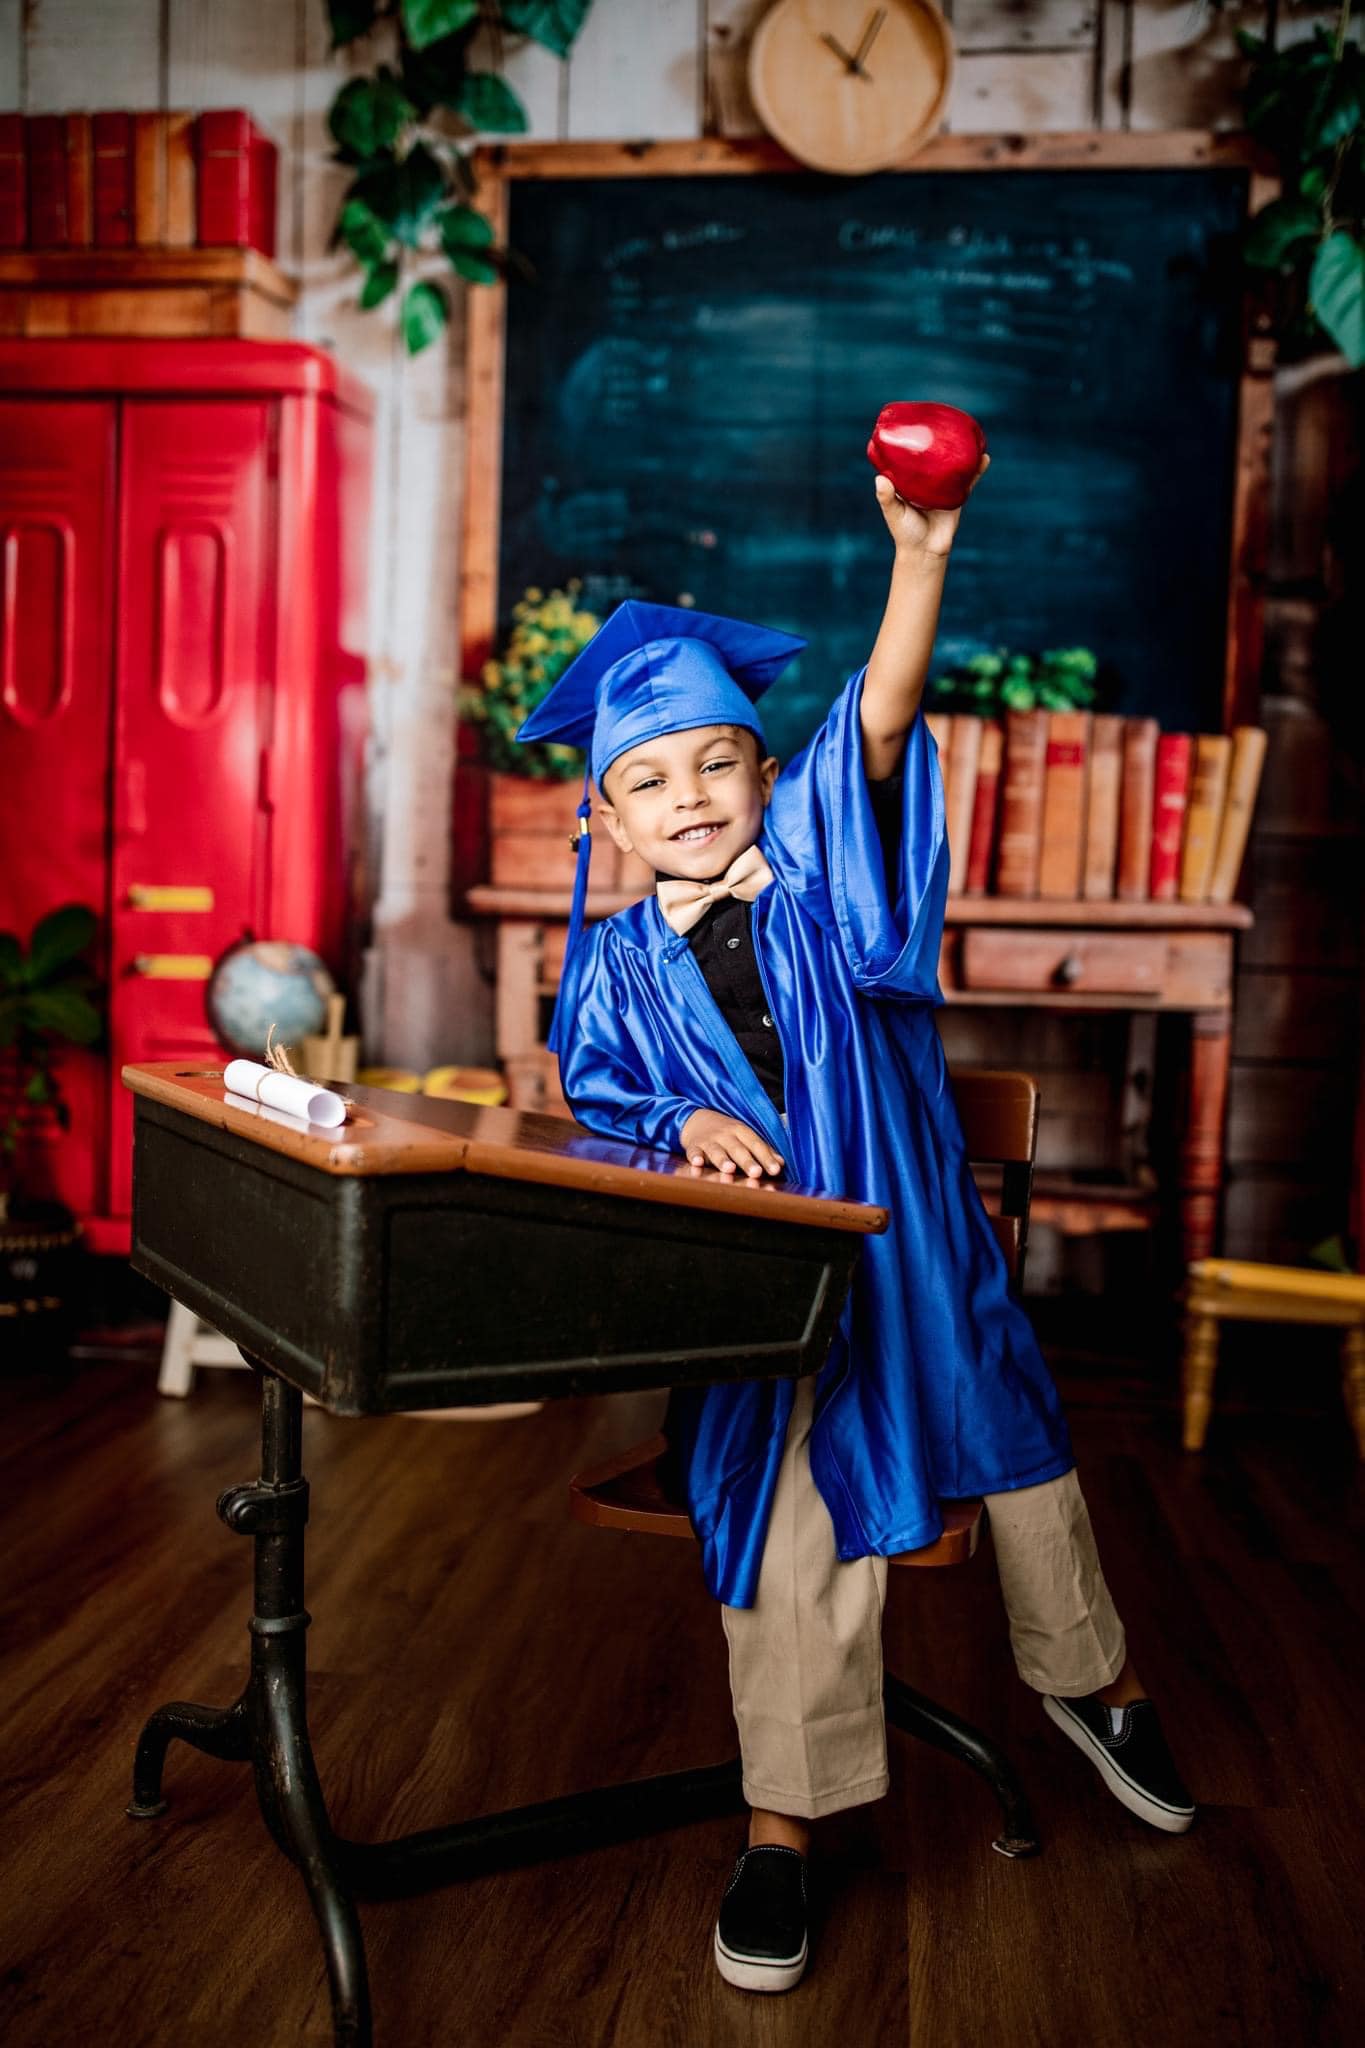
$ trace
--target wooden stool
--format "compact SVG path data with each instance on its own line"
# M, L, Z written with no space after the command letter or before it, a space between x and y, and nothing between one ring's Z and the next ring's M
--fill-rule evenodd
M995 1186L982 1189L1000 1205L989 1216L1014 1286L1018 1287L1024 1262L1038 1117L1038 1089L1031 1076L1015 1072L962 1070L952 1076L952 1089L973 1166L989 1163L1000 1170ZM693 1532L685 1505L669 1497L661 1477L665 1437L659 1434L572 1478L569 1509L574 1518L593 1527L692 1539ZM1039 1845L1026 1798L1008 1759L980 1732L887 1672L883 1681L887 1721L966 1761L990 1783L1001 1805L1004 1827L991 1846L1014 1859L1035 1853ZM892 1566L931 1568L964 1562L975 1553L985 1510L981 1500L941 1502L944 1530L934 1544L890 1558Z
M1212 1407L1221 1319L1333 1325L1342 1329L1342 1392L1361 1457L1365 1459L1365 1275L1353 1275L1231 1260L1205 1259L1191 1262L1185 1296L1183 1372L1183 1446L1190 1451L1203 1448Z

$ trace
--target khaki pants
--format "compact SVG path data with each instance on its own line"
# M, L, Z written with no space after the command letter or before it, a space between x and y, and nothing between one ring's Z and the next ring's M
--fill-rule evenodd
M749 1805L798 1817L814 1818L879 1798L888 1790L881 1633L888 1567L885 1557L837 1560L831 1518L811 1475L808 1447L817 1375L798 1380L753 1608L721 1608L729 1650L731 1687ZM985 1496L1017 1669L1025 1683L1041 1692L1078 1697L1115 1679L1125 1660L1125 1634L1103 1578L1085 1503L1074 1471L1040 1485Z

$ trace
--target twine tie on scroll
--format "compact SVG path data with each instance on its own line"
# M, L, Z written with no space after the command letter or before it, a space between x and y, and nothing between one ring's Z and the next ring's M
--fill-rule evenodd
M278 1073L286 1073L293 1082L303 1078L289 1054L288 1044L276 1044L273 1039L279 1024L272 1024L266 1035L266 1064ZM341 1092L340 1086L328 1091L346 1105L346 1123L350 1121L356 1110L356 1104Z

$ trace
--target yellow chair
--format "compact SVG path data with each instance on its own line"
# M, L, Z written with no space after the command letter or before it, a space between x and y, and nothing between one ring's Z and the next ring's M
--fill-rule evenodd
M1183 1446L1190 1451L1203 1448L1211 1413L1219 1343L1219 1323L1226 1319L1337 1326L1342 1329L1342 1392L1361 1457L1365 1459L1365 1276L1233 1260L1205 1259L1191 1262L1184 1298Z

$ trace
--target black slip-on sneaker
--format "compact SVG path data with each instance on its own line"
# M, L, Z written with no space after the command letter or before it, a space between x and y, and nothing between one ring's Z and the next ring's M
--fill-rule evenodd
M775 1843L748 1848L739 1856L721 1904L715 1930L714 1948L717 1967L726 1982L750 1992L780 1992L792 1989L804 1974L808 1955L806 1873L805 1859L798 1850Z
M1194 1821L1196 1808L1180 1776L1165 1739L1155 1705L1150 1699L1138 1699L1122 1709L1118 1729L1113 1727L1110 1709L1094 1696L1067 1698L1043 1695L1043 1708L1051 1720L1085 1753L1096 1766L1111 1792L1132 1812L1165 1832L1184 1833Z

